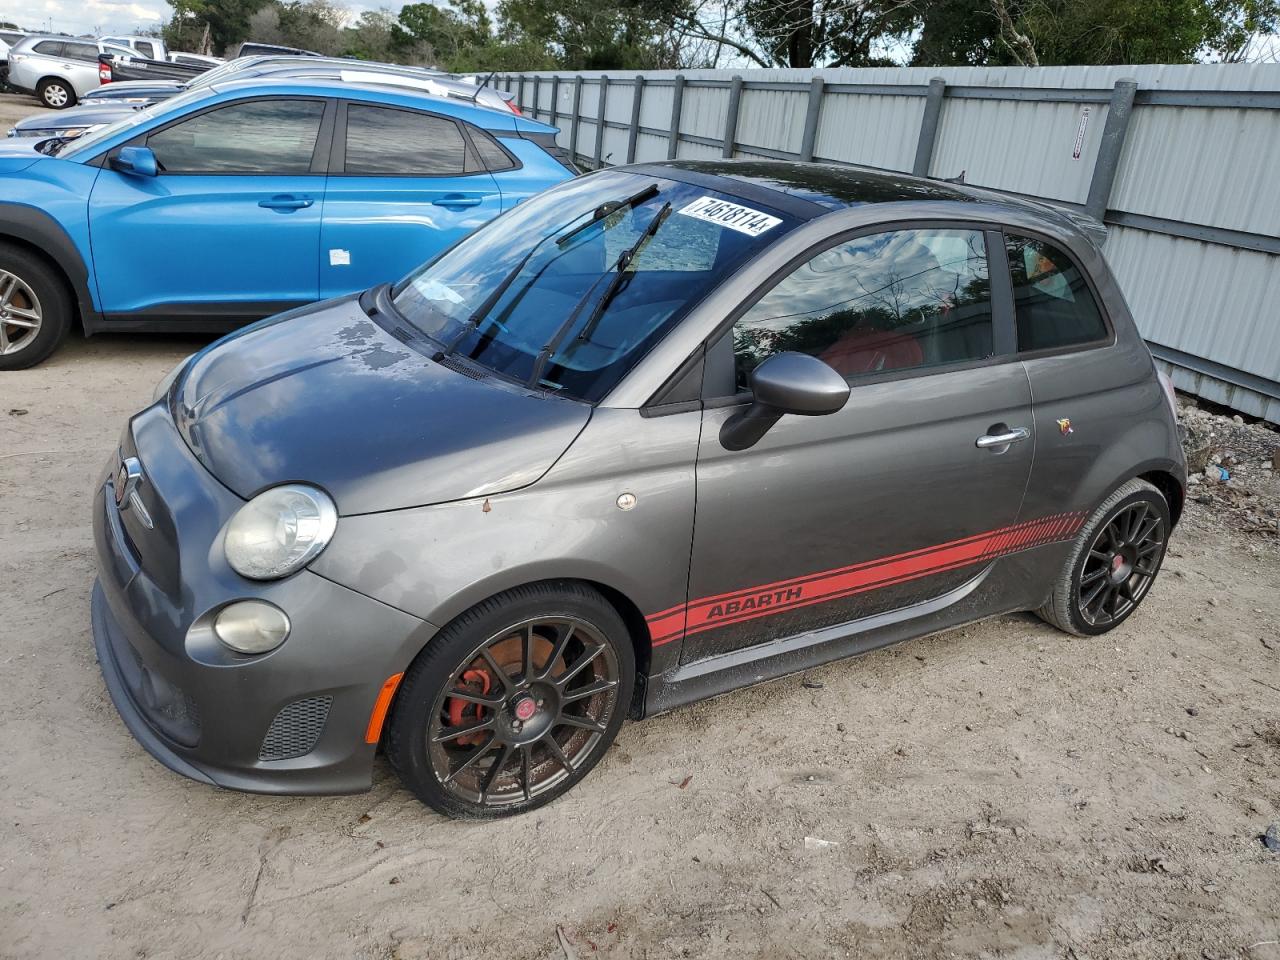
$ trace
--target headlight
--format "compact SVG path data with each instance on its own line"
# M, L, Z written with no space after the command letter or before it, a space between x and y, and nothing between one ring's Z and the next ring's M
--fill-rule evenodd
M271 604L260 600L245 600L230 604L218 613L213 624L214 633L223 644L240 653L251 654L265 653L278 647L288 636L290 629L289 619L283 611Z
M161 379L157 384L153 392L152 403L156 402L166 395L173 384L182 371L195 354L191 354L184 358Z
M226 527L224 551L227 561L236 572L250 579L265 580L281 578L299 569L317 557L327 545L336 529L337 513L332 500L321 490L301 484L287 484L265 491L237 511Z

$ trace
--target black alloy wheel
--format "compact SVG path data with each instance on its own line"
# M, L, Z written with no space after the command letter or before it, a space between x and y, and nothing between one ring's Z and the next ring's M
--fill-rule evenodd
M1136 477L1120 486L1094 512L1082 526L1061 569L1048 601L1037 612L1042 619L1074 635L1098 635L1113 629L1133 614L1153 585L1163 561L1172 524L1168 504L1163 494L1153 485Z
M590 770L611 744L629 706L634 677L633 654L624 624L605 599L583 585L566 584L551 604L534 595L545 591L541 585L510 592L469 611L434 638L407 674L393 708L387 754L406 783L425 802L449 816L499 817L535 808L564 793Z

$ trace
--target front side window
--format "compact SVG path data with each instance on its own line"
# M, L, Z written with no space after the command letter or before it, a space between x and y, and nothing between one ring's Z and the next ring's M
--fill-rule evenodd
M1060 348L1104 340L1108 335L1105 322L1083 275L1066 253L1046 241L1006 234L1006 245L1014 293L1018 346L1023 352Z
M465 172L466 150L463 136L454 120L409 111L349 103L347 110L345 173L357 175L437 176L459 176Z
M237 103L200 114L149 136L147 142L165 173L255 174L305 174L309 172L324 108L323 101L291 100L280 99Z
M752 256L793 227L796 221L777 212L696 185L611 170L572 180L516 207L409 277L395 288L395 304L409 321L454 354L532 387L590 401L599 400L700 300Z
M737 321L732 332L738 390L748 389L750 372L771 355L796 350L818 357L847 378L883 372L981 360L993 355L992 314L988 265L983 232L975 230L900 230L859 237L824 250L782 279Z

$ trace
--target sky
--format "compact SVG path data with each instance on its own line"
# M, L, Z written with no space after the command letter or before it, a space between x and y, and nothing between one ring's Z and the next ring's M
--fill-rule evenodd
M164 0L0 0L0 21L13 22L26 29L62 32L74 35L133 33L136 29L157 27L170 17L172 9ZM384 6L397 13L405 0L389 0L389 2L350 2L343 5L352 11L353 20L361 10Z

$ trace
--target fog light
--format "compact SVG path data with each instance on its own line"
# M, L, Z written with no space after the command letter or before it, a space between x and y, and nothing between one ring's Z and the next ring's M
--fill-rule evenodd
M252 654L265 653L278 647L288 636L290 629L289 619L283 611L271 604L261 600L246 600L230 604L219 612L214 621L213 628L215 634L222 643L239 653Z

